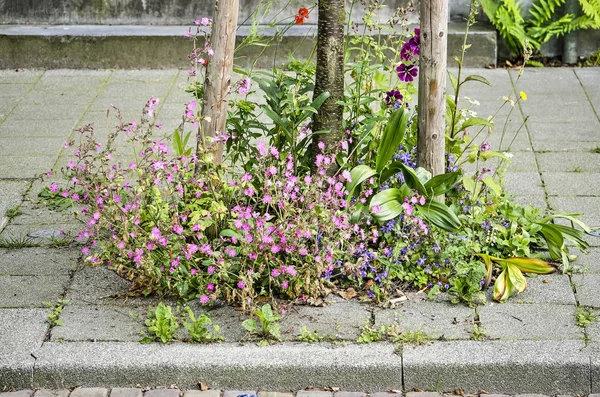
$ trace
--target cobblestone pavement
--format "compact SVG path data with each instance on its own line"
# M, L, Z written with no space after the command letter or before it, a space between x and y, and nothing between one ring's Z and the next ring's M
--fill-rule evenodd
M429 302L419 293L394 308L377 308L331 296L326 307L293 307L281 322L283 344L259 349L240 326L245 316L227 305L206 308L191 306L198 313L208 309L214 322L220 325L226 343L215 345L188 345L184 333L177 336L178 342L167 346L138 344L146 311L157 303L156 297L122 299L130 284L105 268L79 267L79 250L51 246L59 232L75 233L81 226L68 216L39 206L37 195L43 185L35 177L70 161L62 143L76 136L73 129L94 122L99 138L106 137L116 120L105 113L111 103L121 109L124 121L138 119L145 101L151 96L159 97L158 120L168 132L178 125L189 95L184 92L187 72L176 70L85 70L13 71L0 71L0 238L10 242L25 239L41 246L16 249L0 248L0 390L39 387L63 389L78 386L156 386L172 384L191 389L201 380L213 388L253 388L297 390L307 387L339 386L344 390L454 390L502 392L510 394L533 392L551 395L600 393L600 323L577 324L575 312L582 309L600 316L600 238L587 236L591 249L577 261L573 274L557 274L529 279L527 291L501 305L490 302L477 310L448 303L444 296ZM508 131L515 131L523 124L519 135L497 133L487 138L492 146L515 154L504 186L522 203L530 203L542 209L584 213L583 221L596 228L600 222L600 68L528 69L520 80L514 70L467 70L486 77L494 86L465 85L463 94L481 102L473 108L482 118L494 113L503 102L502 96L526 91L528 98L513 108L505 105L498 117L508 117ZM379 343L365 346L355 343L363 325L396 324L410 331L423 331L432 342L420 346ZM60 315L61 326L50 326L46 319L52 311L44 302L55 303L67 299ZM330 341L313 344L298 343L303 326ZM475 322L486 332L484 341L473 340ZM19 204L22 215L8 218L5 213ZM114 155L126 159L131 153L121 146ZM76 388L73 397L88 396L91 390ZM107 396L109 389L97 389L98 397ZM110 396L131 393L114 388ZM50 397L49 391L36 391L35 396ZM67 397L64 390L56 395Z

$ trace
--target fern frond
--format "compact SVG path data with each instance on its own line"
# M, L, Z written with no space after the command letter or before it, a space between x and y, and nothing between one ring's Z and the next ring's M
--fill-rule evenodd
M560 7L564 4L565 0L538 0L533 3L529 12L532 17L529 22L533 26L541 26L547 22L552 20L556 13L556 9Z
M600 28L600 0L579 0L580 5L582 10L584 14L587 18L591 27Z

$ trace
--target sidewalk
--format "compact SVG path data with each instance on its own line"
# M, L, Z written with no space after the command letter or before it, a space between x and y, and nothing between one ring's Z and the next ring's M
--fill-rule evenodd
M111 103L121 109L124 120L138 119L145 101L152 95L161 99L158 117L165 131L173 131L190 96L185 93L186 70L136 71L81 70L19 71L0 71L0 238L18 241L29 235L32 241L46 246L0 250L0 389L69 388L80 386L122 387L179 385L183 389L197 388L200 381L212 388L248 390L298 390L307 387L338 387L345 391L425 390L506 393L579 394L600 393L600 324L592 322L585 327L576 326L575 310L582 305L600 315L600 237L588 236L591 251L574 263L582 270L571 275L557 274L528 279L528 290L503 304L489 302L477 311L461 305L449 305L443 296L432 302L417 293L395 308L383 309L331 296L327 307L294 306L281 322L283 343L262 348L247 340L240 323L247 317L227 305L209 309L214 323L219 324L226 342L215 345L195 345L182 343L141 345L138 341L148 307L157 304L157 298L123 298L129 284L105 268L81 268L77 249L47 247L62 232L76 232L80 227L69 215L52 212L36 203L42 185L35 177L68 161L61 144L73 136L73 128L92 122L102 131L106 123L106 110ZM529 98L512 112L509 125L514 131L528 115L528 122L512 145L513 160L505 187L522 202L546 209L585 213L583 220L593 227L600 227L600 154L591 151L600 147L600 69L528 69L515 88L517 72L502 70L471 70L493 82L493 89L480 84L466 85L463 94L481 102L476 110L481 118L494 113L505 95L523 90ZM434 340L424 345L395 346L389 343L356 344L362 325L396 323L406 330L422 330ZM42 303L69 299L61 314L62 326L49 327L46 316L52 311ZM303 326L335 341L310 344L297 341ZM471 340L476 316L488 338L483 341ZM23 214L9 220L5 212L20 203ZM499 141L499 133L489 139L493 148Z

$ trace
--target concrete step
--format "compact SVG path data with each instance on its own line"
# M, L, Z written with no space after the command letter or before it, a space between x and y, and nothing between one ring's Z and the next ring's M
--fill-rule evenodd
M94 25L0 25L0 69L31 68L108 69L112 68L135 69L187 68L188 64L187 55L193 49L193 43L184 35L188 26ZM316 42L316 25L291 26L284 36L276 40L268 47L246 46L237 53L236 66L247 67L257 60L256 67L271 67L285 62L290 54L301 60L309 57ZM492 27L476 25L470 28L468 43L472 44L467 53L466 66L481 67L496 64L497 52L496 32ZM448 29L449 65L454 66L453 56L459 55L464 36L464 24L451 22ZM239 26L237 33L237 45L250 34L250 26ZM274 37L283 27L258 29L266 39Z

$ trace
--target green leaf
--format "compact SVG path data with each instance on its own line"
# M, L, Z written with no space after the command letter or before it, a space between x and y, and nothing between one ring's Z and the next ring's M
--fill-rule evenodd
M493 177L489 176L484 178L481 181L487 186L499 197L502 193L502 189L500 185L495 181Z
M346 189L347 189L349 193L347 201L349 201L353 195L355 188L359 185L364 181L376 175L378 173L367 165L358 165L352 169L351 174L351 181L347 183Z
M402 172L404 176L406 184L412 189L417 190L420 194L427 195L427 190L424 186L416 172L416 171L402 163L399 163L398 166Z
M249 332L254 332L257 330L257 326L255 320L251 319L246 319L246 320L242 322L242 327L248 331Z
M454 76L454 74L449 71L448 70L448 75L451 82L452 88L453 86L453 92L456 92L458 88L458 81L456 76Z
M461 84L461 85L469 81L475 81L480 82L487 85L491 87L491 83L486 79L482 76L478 75L469 75L471 76L467 76Z
M561 233L553 227L555 225L546 224L542 224L540 232L545 241L546 241L551 258L555 260L561 260L563 257L563 251L565 247L564 243L564 239Z
M520 270L516 266L511 263L507 262L506 265L506 270L510 281L513 287L515 288L516 292L520 293L524 291L527 286L527 282L524 276Z
M444 194L454 188L454 186L460 182L462 178L462 174L458 171L442 174L436 176L426 182L424 186L427 191L429 197L434 197L439 195Z
M374 218L381 222L390 220L400 215L403 211L402 204L404 200L410 193L408 187L404 184L402 189L394 188L387 189L378 193L371 198L370 205L370 210ZM376 206L380 208L378 212L374 213L372 208Z
M417 204L415 207L422 217L438 227L448 231L456 231L461 226L460 221L456 215L444 204L434 201L430 201L423 205Z
M220 232L220 236L225 237L234 237L239 238L239 234L236 232L230 229L225 229Z
M500 158L506 160L510 160L505 154L495 151L491 151L481 152L479 154L481 160L485 161L491 158Z
M470 127L479 126L493 127L494 125L485 119L483 119L480 117L470 117L472 118L466 120L460 127L457 132L462 131Z
M278 340L280 339L280 324L276 323L271 323L267 326L267 330L269 333L271 335Z
M385 128L381 141L380 140L376 160L376 171L380 172L392 157L395 152L402 141L405 133L409 118L409 112L404 108L399 108L392 114Z

